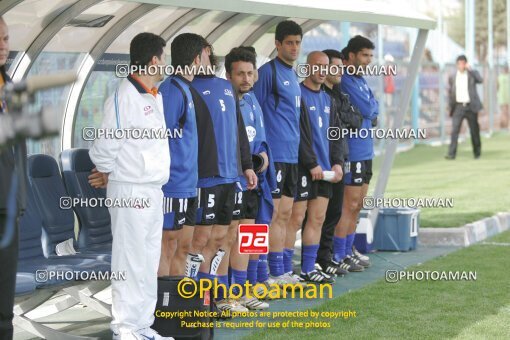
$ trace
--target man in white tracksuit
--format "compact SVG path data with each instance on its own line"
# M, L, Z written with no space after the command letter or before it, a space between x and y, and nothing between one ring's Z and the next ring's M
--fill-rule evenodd
M107 178L107 198L148 200L150 204L109 208L113 239L111 272L125 272L126 280L112 280L112 323L113 339L166 339L150 328L154 320L153 315L157 299L157 271L160 259L163 218L163 193L161 187L169 180L170 158L168 142L166 138L140 138L136 139L126 134L121 138L103 137L96 140L89 154L99 173L103 173ZM155 88L156 83L162 80L163 74L157 74L138 72L130 75L123 80L113 95L107 99L104 109L103 129L119 133L119 129L126 131L135 129L146 130L166 129L162 98ZM140 33L131 41L130 50L131 65L144 66L154 65L154 69L160 65L164 65L163 49L166 43L162 38L151 33Z

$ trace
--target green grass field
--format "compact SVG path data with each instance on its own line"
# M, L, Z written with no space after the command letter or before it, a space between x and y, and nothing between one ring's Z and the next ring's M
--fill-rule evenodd
M495 214L502 211L510 211L510 133L499 133L490 138L482 138L482 156L479 160L475 160L472 153L471 144L469 140L459 145L456 160L450 161L443 159L448 146L435 147L420 145L409 151L397 154L395 160L386 191L386 197L407 198L454 198L454 208L430 208L421 210L420 227L457 227ZM375 181L379 173L378 168L381 162L381 157L377 157L374 166L374 179L369 190L375 188Z
M313 310L318 311L332 311L353 310L357 312L357 318L329 320L332 327L325 329L304 329L300 328L261 330L246 338L251 340L266 339L347 339L351 338L364 339L380 338L385 339L442 339L446 338L465 339L510 339L510 286L508 280L508 272L503 264L510 253L510 230L486 241L430 261L422 265L409 268L406 271L476 271L476 281L403 281L396 283L388 283L383 280L333 299Z
M330 300L320 306L310 309L316 311L357 311L357 317L345 319L323 319L313 320L330 322L330 328L286 328L260 330L245 338L250 340L261 339L346 339L350 338L367 339L377 338L390 339L510 339L510 284L504 263L510 253L510 230L488 240L406 269L406 271L459 271L476 272L476 281L403 281L396 283L388 283L383 279ZM460 144L457 159L453 161L444 160L447 146L436 147L420 145L407 152L399 153L396 157L386 193L386 197L430 198L435 197L454 198L454 208L430 208L421 210L421 227L455 227L487 217L501 211L510 211L510 134L501 133L482 140L482 158L478 160L473 159L470 141ZM381 159L377 158L374 165L374 172L377 177ZM342 279L338 279L336 285L342 285ZM368 275L362 273L350 275Z

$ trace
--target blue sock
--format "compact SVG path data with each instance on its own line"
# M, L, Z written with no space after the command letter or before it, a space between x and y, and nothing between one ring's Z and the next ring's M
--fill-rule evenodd
M342 261L345 258L346 254L346 243L347 239L334 236L333 243L333 256L335 261L338 262Z
M269 270L271 275L275 277L280 276L284 274L283 259L283 252L269 252L268 257Z
M286 273L293 272L292 259L294 253L294 249L292 249L284 248L283 255L284 272Z
M250 284L255 285L257 282L257 272L259 261L260 260L249 260L247 271L247 280Z
M212 284L217 275L213 275L208 273L204 273L199 271L197 275L197 280L201 280L206 279L211 280Z
M238 284L243 288L239 289L238 287L234 287L232 290L233 294L237 295L241 293L244 295L244 286L247 280L247 271L243 271L232 269L232 285L234 284Z
M259 256L258 264L257 269L257 282L264 282L268 280L268 258L267 254L264 254Z
M315 261L317 256L317 253L319 248L319 244L315 244L311 245L303 245L302 250L302 272L304 273L308 273L314 270Z
M215 287L214 286L214 281L217 277L216 275L212 275L208 273L204 273L199 271L196 276L195 279L199 284L200 282L200 280L209 280L211 283L211 287ZM211 288L210 291L211 297L214 293L214 292L213 288Z
M346 240L346 255L352 256L352 248L354 241L355 236L355 232L351 234L348 234Z
M218 292L217 300L222 300L228 297L229 284L228 279L228 275L218 275ZM223 286L220 286L219 284L224 284L226 288L224 290Z

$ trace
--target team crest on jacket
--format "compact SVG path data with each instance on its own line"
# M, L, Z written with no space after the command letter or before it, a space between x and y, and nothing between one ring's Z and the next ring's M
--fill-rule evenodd
M252 126L246 126L246 130L249 142L253 142L256 136L256 129Z
M152 114L154 110L153 110L152 106L149 105L144 107L144 112L145 116Z
M225 95L233 97L232 91L228 89L225 89L224 92Z

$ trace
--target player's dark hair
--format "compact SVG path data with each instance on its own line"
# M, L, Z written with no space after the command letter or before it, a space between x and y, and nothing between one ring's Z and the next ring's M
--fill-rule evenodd
M330 65L332 63L332 59L336 58L342 60L343 60L345 59L344 55L340 51L332 49L328 49L321 51L324 53L328 56L329 61Z
M257 54L255 48L252 46L239 46L239 48L244 49L254 54L255 57L257 57Z
M364 37L360 35L356 35L356 36L350 39L347 46L349 52L355 53L355 54L362 50L363 49L371 49L371 50L375 49L375 45L369 39Z
M245 47L236 47L231 50L225 57L225 68L227 73L231 74L232 68L232 64L240 61L252 63L256 70L256 58L254 53L249 49Z
M148 65L154 56L159 58L162 56L164 47L166 46L165 40L161 37L157 35L152 33L145 32L137 35L131 40L130 47L130 59L131 65L143 66Z
M200 55L202 50L205 46L204 45L204 38L199 35L192 33L184 33L179 35L172 41L171 46L171 65L174 67L181 67L190 66L195 58Z
M296 22L290 20L286 20L281 22L276 26L275 37L275 39L282 43L286 36L293 35L298 35L301 37L303 36L302 29Z
M348 60L349 56L349 49L347 45L346 47L344 47L341 51L342 56L343 54L343 59L342 59L343 61Z
M214 50L212 46L213 45L210 45L211 53L209 56L209 58L211 66L216 67L218 66L218 60L215 54L214 55Z
M204 48L209 47L211 52L209 56L209 59L211 66L215 68L218 67L218 60L214 52L213 46L204 38L202 36L198 36L201 38L202 42L202 48Z
M464 55L459 55L456 60L456 62L461 61L467 62L467 57Z

